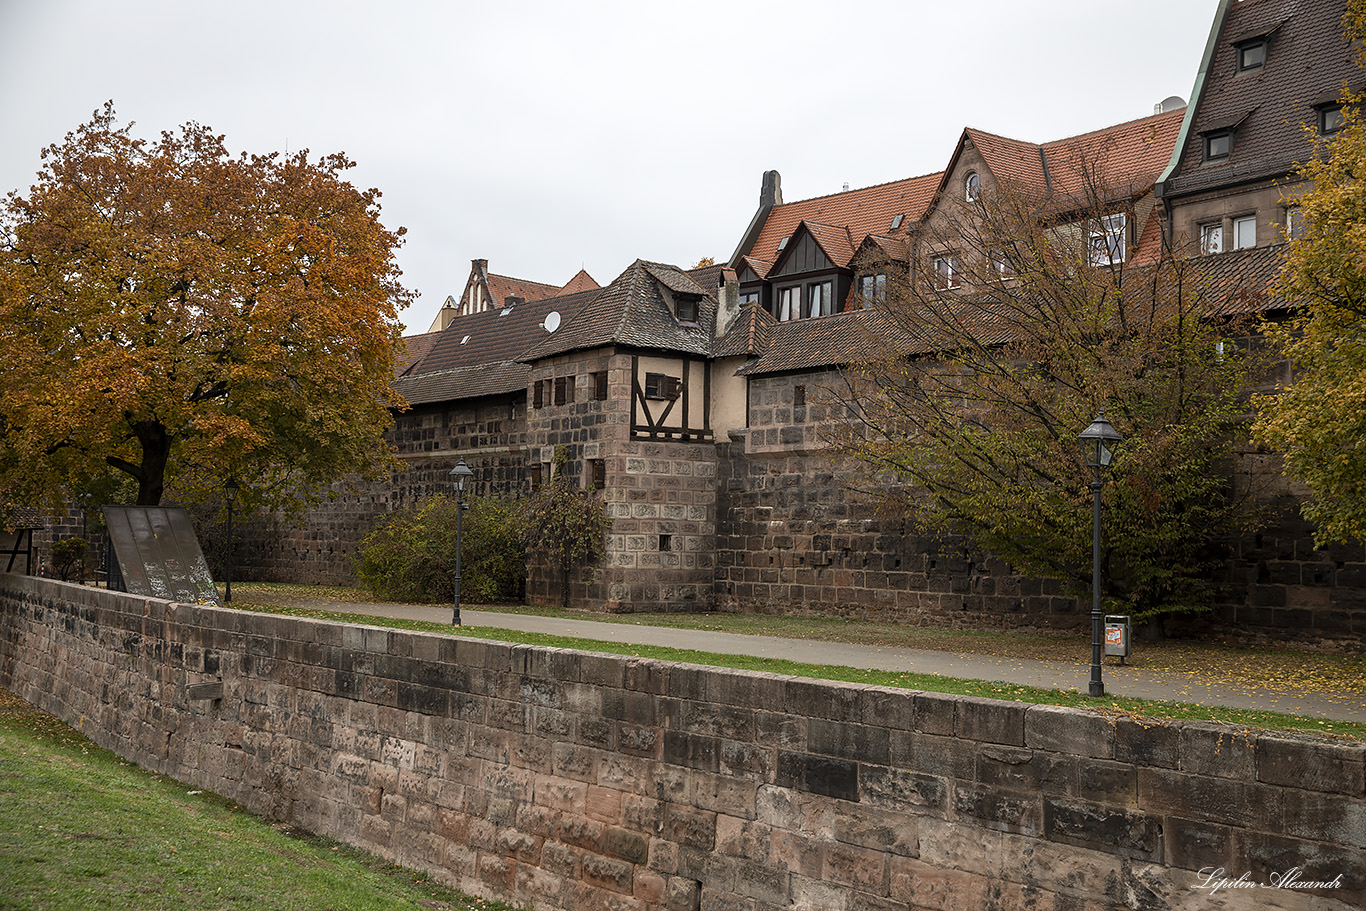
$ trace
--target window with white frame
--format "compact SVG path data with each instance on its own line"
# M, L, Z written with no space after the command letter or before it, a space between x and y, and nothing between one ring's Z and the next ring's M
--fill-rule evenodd
M1014 269L1007 255L1002 251L997 250L989 253L989 263L991 279L1000 281L1014 276Z
M1090 235L1091 264L1097 266L1125 262L1126 254L1126 246L1125 239L1127 219L1123 212L1102 217L1097 226L1092 229Z
M1233 220L1233 249L1238 250L1255 247L1257 243L1257 223L1255 215L1241 217Z
M965 199L969 202L974 202L979 198L981 190L981 185L980 176L975 172L970 172L965 179Z
M958 272L955 257L945 255L933 258L933 269L936 288L941 290L955 288L959 285Z
M1200 225L1200 241L1201 253L1207 255L1217 254L1223 252L1223 226L1222 222Z

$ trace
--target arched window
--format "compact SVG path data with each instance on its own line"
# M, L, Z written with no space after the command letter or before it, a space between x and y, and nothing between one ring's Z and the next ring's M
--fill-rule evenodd
M981 186L979 175L975 172L969 172L965 179L965 199L969 202L973 202L977 200L980 194Z

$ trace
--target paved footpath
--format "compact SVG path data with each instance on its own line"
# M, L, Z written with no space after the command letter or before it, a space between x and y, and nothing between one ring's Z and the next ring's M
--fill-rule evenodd
M1007 682L1045 688L1086 691L1090 680L1089 651L1075 663L968 655L959 653L861 645L574 619L566 619L462 609L462 625L526 631L620 643L650 645L727 654L744 654L810 664L840 666ZM1298 694L1284 691L1213 684L1191 676L1153 672L1111 664L1108 658L1103 672L1107 694L1238 708L1276 711L1305 716L1366 723L1366 701L1357 695ZM317 602L302 599L290 602L297 606L402 619L450 623L452 608L410 604Z

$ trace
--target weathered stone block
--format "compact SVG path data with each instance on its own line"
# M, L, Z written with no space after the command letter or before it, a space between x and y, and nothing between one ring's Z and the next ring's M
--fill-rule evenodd
M890 732L886 728L819 719L811 719L808 725L808 750L813 753L834 756L858 762L865 762L885 765L889 762L890 746Z
M845 760L786 751L779 751L778 766L775 783L779 786L852 801L858 801L858 764Z
M1124 856L1159 862L1163 857L1162 820L1133 811L1120 810L1097 804L1048 798L1043 801L1044 835L1051 840L1083 847L1105 850Z
M1180 727L1180 769L1184 772L1243 781L1256 780L1255 751L1258 735L1246 729L1237 729L1222 725L1186 721Z
M1257 780L1264 783L1336 793L1356 797L1366 796L1366 744L1331 743L1279 733L1262 733L1256 743Z
M1111 720L1097 714L1059 706L1034 705L1027 708L1025 715L1025 745L1031 748L1105 759L1114 758L1116 732Z
M955 730L956 736L980 741L1018 746L1024 746L1024 721L1028 705L997 700L965 699L958 703Z

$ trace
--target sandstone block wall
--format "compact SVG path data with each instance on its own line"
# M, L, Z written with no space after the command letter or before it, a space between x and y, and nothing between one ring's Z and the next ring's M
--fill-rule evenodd
M138 763L231 797L257 812L342 839L471 891L545 911L776 911L892 911L1279 908L1300 911L1346 911L1366 904L1366 744L1313 741L1198 724L1150 724L1074 710L868 687L172 604L25 577L0 576L0 684ZM1260 888L1296 868L1295 881L1332 881L1332 887L1309 890ZM1260 887L1208 891L1213 870Z

